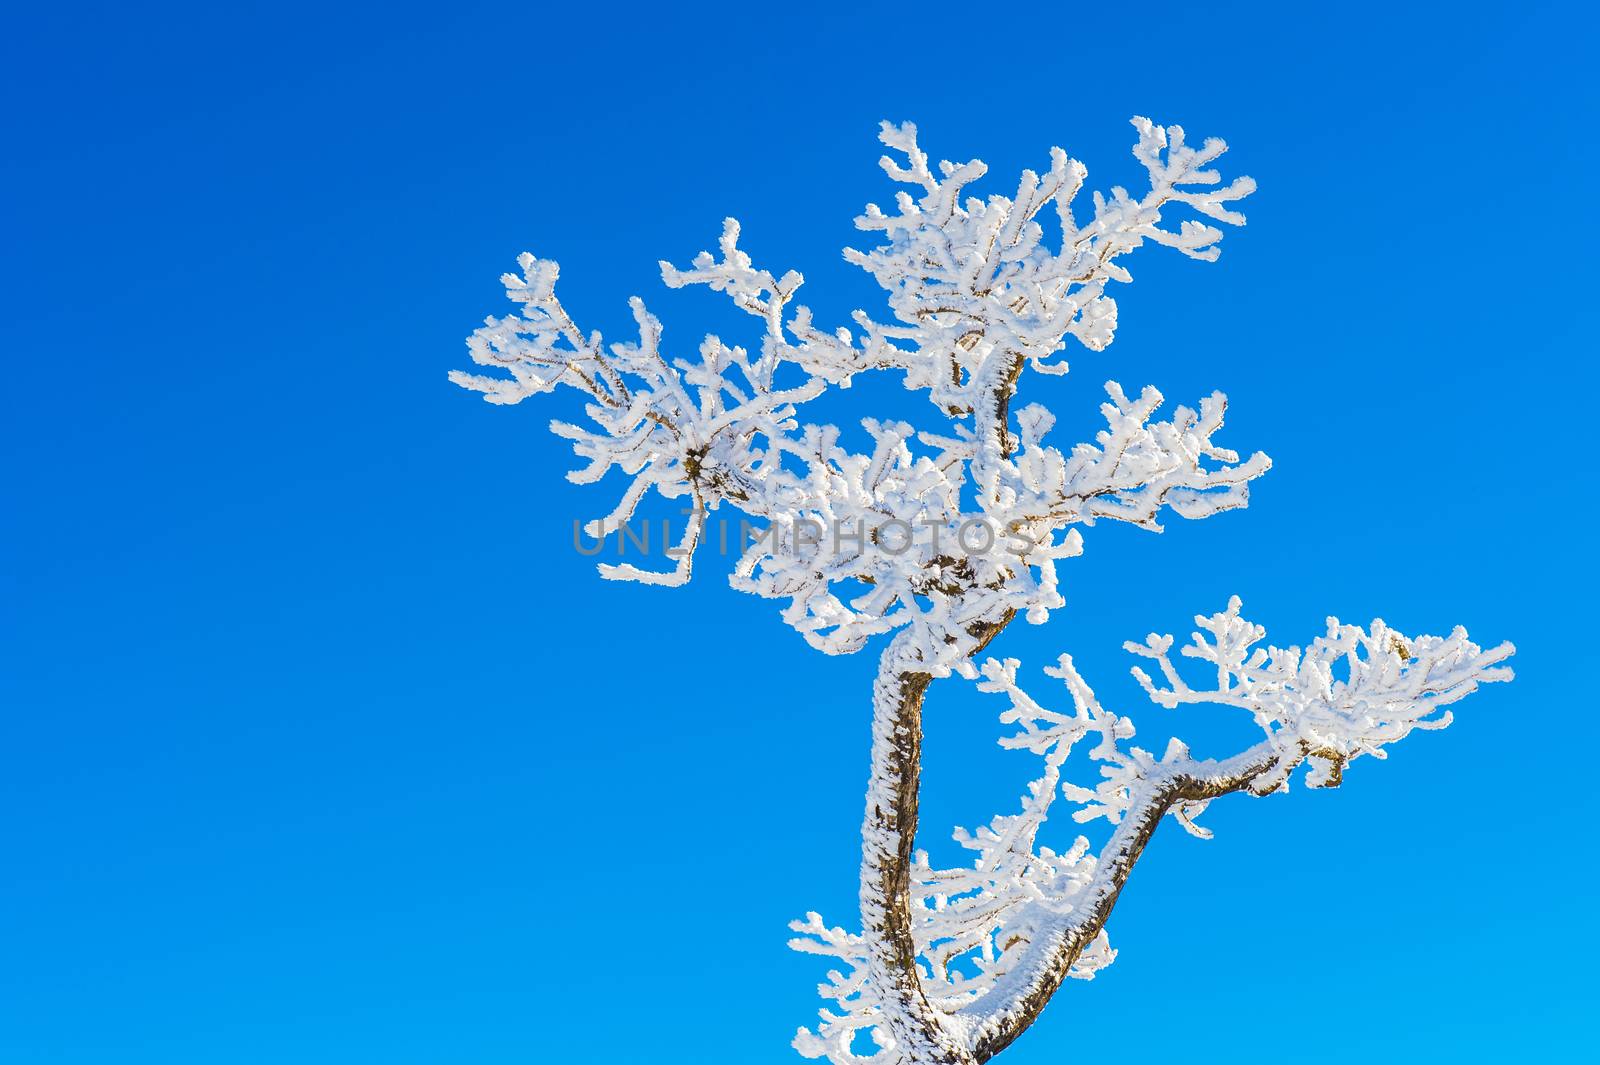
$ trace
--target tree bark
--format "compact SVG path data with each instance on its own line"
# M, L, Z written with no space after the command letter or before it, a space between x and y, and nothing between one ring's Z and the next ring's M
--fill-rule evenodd
M902 632L883 653L874 692L872 759L864 822L860 898L863 932L868 943L871 975L883 998L883 1026L905 1062L930 1065L974 1065L975 1058L944 1026L941 1013L927 1000L917 965L909 892L911 867L917 827L922 733L922 705L932 675L906 669L909 638ZM979 641L971 653L976 654L1012 619L1010 611L1001 620L977 626L971 634Z
M1060 930L1041 944L1040 963L1033 965L1025 992L1003 1013L977 1032L970 1060L981 1065L1001 1052L1034 1023L1069 974L1073 964L1104 927L1129 876L1166 814L1178 803L1209 800L1250 787L1255 780L1281 763L1279 756L1264 747L1233 759L1233 771L1206 776L1180 775L1163 780L1136 809L1130 810L1102 854L1106 869L1084 919Z

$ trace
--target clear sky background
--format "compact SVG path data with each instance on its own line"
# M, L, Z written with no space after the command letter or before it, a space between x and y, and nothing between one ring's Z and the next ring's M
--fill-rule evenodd
M710 328L743 340L718 296L660 288L655 260L688 261L735 214L760 264L806 273L805 301L836 322L874 291L838 259L862 203L892 194L876 167L878 119L915 119L934 155L988 160L1001 193L1057 143L1088 164L1093 188L1138 180L1127 119L1138 112L1231 141L1224 171L1261 182L1215 266L1152 248L1133 258L1117 344L1027 388L1062 415L1057 434L1093 431L1102 380L1156 385L1178 402L1220 387L1233 399L1226 442L1276 459L1247 510L1151 534L1097 527L1062 573L1068 605L1046 629L1014 626L994 648L1036 669L1068 649L1111 706L1186 735L1208 735L1202 714L1146 710L1119 643L1220 608L1234 592L1280 644L1310 639L1328 615L1518 643L1517 680L1461 704L1457 724L1356 764L1341 790L1217 804L1211 844L1163 829L1112 919L1115 966L1064 991L1006 1061L1589 1061L1595 982L1595 106L1592 17L1574 3L1414 9L1398 4L640 8L456 2L423 13L392 5L63 5L11 11L0 28L4 566L0 755L0 1061L22 1065L742 1065L793 1060L786 1041L813 1017L822 964L784 949L786 920L810 908L851 923L874 653L830 659L809 650L766 603L730 591L715 558L680 592L602 582L569 548L571 519L608 511L618 489L569 486L566 447L543 428L568 400L498 410L445 383L477 321L506 309L496 277L525 249L561 261L566 301L589 327L626 336L628 294L645 294L685 352ZM930 699L924 841L948 859L947 830L1013 806L1033 761L993 747L999 707L952 688ZM841 420L901 402L892 382L849 395Z

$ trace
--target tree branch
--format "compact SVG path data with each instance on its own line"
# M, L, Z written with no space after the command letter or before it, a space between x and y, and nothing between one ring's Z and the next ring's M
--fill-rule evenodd
M1177 804L1203 802L1249 788L1253 782L1279 767L1280 754L1267 742L1225 762L1188 762L1183 769L1164 780L1151 780L1147 794L1135 801L1103 850L1097 876L1074 911L1084 913L1078 920L1063 919L1031 943L1020 964L989 993L961 1012L974 1021L971 1030L973 1061L982 1064L1001 1052L1036 1021L1086 948L1101 934L1128 878L1162 820Z

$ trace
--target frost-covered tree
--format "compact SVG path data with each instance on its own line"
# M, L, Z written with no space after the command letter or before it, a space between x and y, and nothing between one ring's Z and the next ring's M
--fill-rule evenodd
M1336 621L1304 647L1263 645L1264 629L1242 618L1238 598L1208 617L1175 659L1170 635L1125 645L1146 663L1132 672L1157 705L1214 704L1244 711L1262 731L1258 743L1225 759L1200 759L1174 739L1159 756L1132 745L1133 723L1102 706L1066 654L1044 672L1064 683L1066 704L1048 708L1022 690L1017 661L979 657L1018 614L1037 625L1061 604L1056 562L1081 554L1079 526L1112 519L1159 532L1165 513L1196 520L1246 505L1249 482L1270 468L1263 453L1243 458L1217 443L1226 401L1216 393L1155 421L1163 396L1106 384L1105 429L1064 450L1045 442L1055 418L1043 405L1015 403L1026 373L1064 375L1069 339L1097 352L1111 343L1119 319L1110 286L1131 281L1122 257L1150 241L1204 262L1218 258L1219 224L1243 224L1233 205L1255 188L1247 177L1225 184L1211 166L1226 149L1219 139L1191 147L1182 129L1136 118L1135 157L1148 173L1148 191L1112 190L1081 203L1086 168L1055 148L1046 172L1023 171L1014 196L967 194L987 168L980 162L930 164L911 125L883 125L884 171L901 186L890 212L870 204L855 224L877 242L843 254L885 290L887 309L829 331L795 300L802 276L761 271L738 246L739 225L726 221L717 254L701 253L686 270L660 264L667 286L708 285L761 322L760 347L749 350L707 335L696 357L666 354L660 322L633 298L638 340L607 345L571 318L556 295L557 264L525 254L504 284L519 313L488 320L468 341L472 360L496 373L450 377L501 405L566 386L583 394L589 425L551 423L585 463L570 479L587 484L617 468L629 481L616 508L587 527L596 536L620 526L651 490L692 514L664 572L603 563L602 576L668 586L686 582L710 512L733 507L762 533L745 546L730 580L735 588L786 602L782 618L822 652L845 655L887 635L873 694L871 765L862 835L859 932L830 926L814 913L795 923L794 948L830 958L820 1023L793 1039L801 1055L845 1063L972 1063L990 1060L1030 1026L1067 977L1089 978L1114 959L1104 927L1128 876L1163 818L1205 837L1196 819L1219 796L1282 792L1302 764L1308 787L1337 786L1348 763L1419 730L1445 727L1450 705L1484 682L1509 679L1510 644L1484 651L1458 627L1448 636L1404 636L1376 620L1366 629ZM931 682L954 674L1002 700L1003 746L1030 751L1044 763L1017 810L955 837L971 861L939 869L915 848L924 696ZM802 405L873 371L897 371L930 401L941 428L919 432L903 421L862 420L870 448L852 452L837 427L801 420ZM1073 805L1073 820L1110 823L1098 851L1084 837L1057 851L1035 839L1058 797ZM1099 779L1069 782L1062 771L1082 741Z

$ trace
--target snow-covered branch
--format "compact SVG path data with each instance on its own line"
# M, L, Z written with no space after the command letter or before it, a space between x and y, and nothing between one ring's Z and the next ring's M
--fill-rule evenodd
M663 584L682 584L689 576L704 508L728 499L748 499L763 479L767 453L760 443L782 441L796 428L795 407L821 393L826 384L814 377L785 388L773 384L777 360L768 349L756 357L711 335L701 342L698 361L669 360L662 350L662 326L637 297L629 301L640 340L605 346L598 331L584 336L555 295L557 264L522 255L522 275L503 276L508 295L523 306L519 318L489 318L468 342L475 363L504 370L510 377L451 373L452 382L483 393L491 403L510 404L566 385L586 394L586 410L595 430L553 420L551 430L569 441L586 466L567 475L574 483L592 483L616 468L631 479L615 509L588 525L594 536L626 523L650 489L666 499L691 498L693 519L676 551L678 566L668 575L626 566L600 566L604 576ZM752 309L766 306L744 286L743 275L735 274L717 284L734 292ZM731 225L723 246L732 252L737 230Z
M1016 659L991 659L962 671L977 678L979 690L1005 696L1003 747L1031 752L1043 760L1042 774L1029 783L1018 813L1000 815L974 833L958 828L954 841L973 855L969 865L939 869L918 851L907 885L919 983L939 1032L960 1047L959 1061L985 1061L1029 1026L1065 977L1090 978L1114 959L1104 927L1123 884L1163 816L1170 816L1194 836L1210 838L1195 820L1212 800L1230 793L1268 794L1285 789L1294 769L1309 762L1308 786L1334 785L1347 762L1360 754L1376 754L1415 728L1441 728L1450 721L1445 707L1485 683L1510 679L1511 644L1481 650L1459 628L1447 637L1404 637L1376 620L1367 630L1329 620L1329 632L1304 649L1258 648L1265 631L1240 617L1237 597L1223 613L1195 618L1200 630L1182 653L1216 668L1216 688L1196 689L1185 682L1169 658L1172 637L1152 636L1126 649L1157 662L1169 686L1160 688L1141 668L1133 671L1158 706L1218 703L1248 710L1265 731L1263 740L1225 759L1200 759L1175 738L1159 757L1128 742L1136 735L1132 721L1105 709L1066 655L1045 672L1065 684L1071 709L1050 709L1022 690ZM803 1030L794 1043L802 1053L842 1062L898 1062L895 1036L876 1030L896 1015L896 999L879 985L870 950L872 936L852 937L812 916L795 924L797 949L832 954L851 967L834 973L824 992L846 1010L826 1012L816 1032ZM1110 821L1113 835L1098 851L1081 834L1059 851L1037 839L1058 796L1069 801L1074 822ZM1063 780L1063 766L1081 740L1101 778L1090 786ZM860 1031L870 1035L880 1056L865 1059L853 1041Z
M1484 651L1469 641L1459 626L1447 636L1407 637L1375 619L1367 630L1329 618L1327 633L1302 648L1259 647L1266 630L1239 617L1240 601L1235 596L1223 612L1194 619L1199 629L1179 655L1207 663L1215 672L1215 688L1191 689L1171 660L1172 637L1150 634L1143 643L1125 643L1126 650L1154 661L1167 686L1162 687L1141 667L1132 672L1159 705L1216 704L1247 710L1279 757L1279 771L1262 784L1285 785L1289 771L1309 756L1314 768L1307 781L1311 787L1337 785L1348 762L1363 755L1386 758L1384 747L1419 729L1440 729L1452 722L1447 706L1472 693L1481 683L1511 679L1511 670L1498 665L1515 651L1509 642Z
M1211 438L1222 427L1227 398L1218 392L1202 399L1199 412L1180 405L1170 421L1148 421L1164 400L1158 390L1148 387L1132 401L1115 381L1105 386L1112 401L1100 407L1109 427L1097 434L1096 444L1079 444L1069 456L1040 442L1055 420L1046 408L1033 404L1019 412L1022 448L1005 481L1015 494L1016 520L1054 525L1066 522L1092 523L1098 518L1115 519L1159 531L1157 516L1164 506L1183 518L1198 519L1247 504L1249 482L1270 469L1270 458L1259 452L1242 462L1236 452L1217 446Z
M1251 191L1248 178L1224 188L1205 166L1223 152L1220 140L1190 150L1180 129L1139 120L1135 155L1147 171L1151 190L1135 201L1121 188L1094 197L1093 219L1079 226L1071 211L1087 172L1057 148L1045 175L1024 171L1014 196L962 197L986 169L981 162L930 164L911 125L884 124L880 139L906 161L882 160L889 177L917 191L900 193L893 216L871 206L856 224L885 243L845 255L884 287L895 325L879 325L861 310L852 315L861 333L819 331L808 308L793 303L803 276L759 269L739 246L740 225L726 219L717 253L701 252L687 269L659 264L669 287L704 285L762 322L755 353L707 335L694 361L668 356L660 323L637 298L630 301L640 340L611 346L576 325L556 295L557 264L524 254L521 273L502 278L520 315L488 319L468 342L473 361L499 374L452 373L451 380L503 405L565 386L581 391L592 428L552 422L586 464L569 478L587 484L616 468L630 479L614 509L587 525L596 536L625 524L648 494L688 502L692 515L669 573L602 564L603 576L670 585L688 580L705 512L727 504L763 523L732 577L735 588L791 602L783 617L824 651L852 651L876 634L917 622L933 641L1011 609L1037 622L1059 603L1053 562L1080 549L1067 525L1109 516L1154 528L1161 507L1193 518L1243 504L1246 482L1268 468L1264 455L1243 462L1209 440L1222 421L1220 395L1165 422L1147 423L1161 396L1152 388L1131 402L1112 384L1107 431L1067 456L1038 442L1050 417L1037 404L1013 419L1009 409L1025 359L1040 367L1072 337L1097 351L1111 341L1116 309L1103 287L1130 277L1116 259L1150 239L1210 259L1221 233L1208 227L1161 230L1162 211L1177 203L1218 221L1244 222L1224 205ZM882 369L902 370L908 388L925 390L952 424L947 434L864 421L874 449L852 453L832 426L801 423L797 411L829 385L847 386L857 373ZM1059 215L1061 244L1047 249L1037 215L1049 206ZM981 526L981 552L962 547L957 532ZM912 528L913 549L898 551L903 526ZM826 545L793 530L824 529Z
M983 162L940 163L937 178L918 144L915 125L883 123L881 140L907 160L905 166L886 156L881 165L892 179L919 190L898 192L894 214L869 204L857 227L884 235L888 243L866 251L847 250L847 258L872 274L887 293L897 326L876 325L857 312L867 340L858 350L862 364L901 364L908 372L907 387L927 389L935 403L952 410L970 410L979 404L985 362L1026 358L1043 371L1065 372L1065 363L1046 363L1072 337L1095 352L1111 343L1117 323L1117 304L1104 292L1109 281L1131 282L1131 274L1116 260L1150 240L1204 260L1216 259L1221 232L1189 219L1176 230L1162 229L1163 211L1178 203L1217 221L1241 226L1245 217L1226 206L1255 190L1250 178L1241 178L1222 188L1217 173L1203 168L1227 149L1215 138L1198 150L1186 147L1183 129L1134 118L1139 137L1133 153L1147 171L1150 189L1136 198L1120 187L1093 195L1093 216L1080 225L1072 210L1088 171L1057 147L1045 174L1024 170L1014 196L962 197L968 186L987 173ZM1060 229L1060 243L1048 247L1038 213L1053 207ZM906 352L897 363L884 345ZM828 348L822 337L811 336L815 348Z

